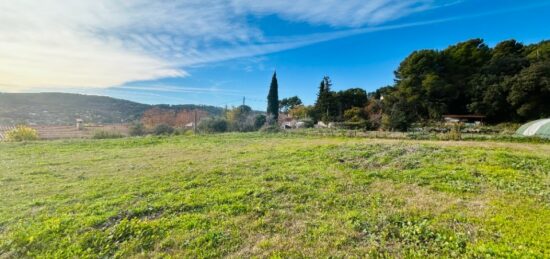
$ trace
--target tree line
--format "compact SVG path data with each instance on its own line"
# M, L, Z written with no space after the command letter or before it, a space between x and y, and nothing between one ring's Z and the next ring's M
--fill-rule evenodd
M382 127L391 130L406 130L413 122L423 122L438 121L446 114L468 114L485 115L489 123L512 122L521 122L550 116L550 41L544 41L537 44L525 45L514 40L502 41L492 48L479 39L472 39L449 47L443 50L425 50L415 51L402 61L395 72L395 84L378 89L370 94L359 87L336 92L332 90L332 83L329 77L325 76L320 83L315 104L310 106L303 106L298 97L283 99L280 103L284 111L297 118L310 118L315 121L334 122L342 122L346 125L374 129Z
M443 115L450 114L462 115L471 114L486 116L486 121L491 123L512 122L521 122L550 116L550 41L544 41L536 44L526 45L514 40L502 41L492 48L479 39L472 39L449 47L443 50L422 50L413 52L401 62L395 73L394 85L384 86L370 93L358 87L334 92L330 77L324 76L318 86L316 102L312 105L304 105L298 96L279 99L277 73L273 74L267 98L267 108L265 113L254 111L249 106L243 105L225 111L222 116L212 117L201 120L198 126L199 130L205 132L248 131L277 128L281 113L290 118L306 122L305 126L320 122L335 122L346 128L373 130L381 129L405 131L414 123L425 124L441 120ZM168 114L175 120L190 117L177 114Z

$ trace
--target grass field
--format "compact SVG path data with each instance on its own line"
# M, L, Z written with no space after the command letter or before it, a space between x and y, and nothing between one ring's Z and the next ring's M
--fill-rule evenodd
M223 135L131 138L108 140L49 141L30 143L0 143L0 257L141 257L164 256L187 257L338 257L378 255L393 257L468 257L505 256L550 257L550 144L486 142L455 142L380 140L351 138L248 134L227 134Z

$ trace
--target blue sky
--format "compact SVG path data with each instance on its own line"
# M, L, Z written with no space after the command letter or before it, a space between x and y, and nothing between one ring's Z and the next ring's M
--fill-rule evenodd
M32 1L21 0L0 4L0 91L17 92L36 92L51 91L106 95L145 103L239 105L245 95L248 104L256 109L265 109L265 99L273 70L278 72L280 98L297 95L307 104L313 104L320 79L326 74L332 78L335 90L357 87L370 91L393 83L393 72L404 58L415 49L442 49L452 44L473 38L483 38L490 47L502 40L515 39L525 43L534 43L550 38L550 0L517 1L507 0L351 0L347 1L325 0L302 0L269 2L248 0L176 1L134 1L130 4L113 0L79 1L75 3L52 0L44 0L41 6Z

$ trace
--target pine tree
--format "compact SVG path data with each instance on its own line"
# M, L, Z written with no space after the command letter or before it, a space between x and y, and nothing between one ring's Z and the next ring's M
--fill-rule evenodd
M330 77L328 76L324 76L323 79L325 87L324 90L325 93L329 93L331 90L332 83Z
M267 114L269 118L273 120L271 123L275 122L278 120L279 110L278 87L278 83L276 75L276 72L274 72L271 83L269 93L267 99L268 103L267 110Z
M315 105L317 119L320 120L329 121L332 113L329 109L336 109L336 106L331 104L333 97L332 99L333 94L331 91L332 84L330 78L326 75L322 80L319 87L319 91Z
M315 106L319 106L321 104L325 91L325 80L322 80L319 87L319 91L317 95L317 99L315 105Z

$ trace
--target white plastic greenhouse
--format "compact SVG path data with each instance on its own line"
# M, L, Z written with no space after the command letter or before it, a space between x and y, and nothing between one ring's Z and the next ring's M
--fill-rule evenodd
M539 119L541 120L532 121L525 124L520 127L516 132L516 134L524 136L535 136L547 138L550 138L550 119Z

